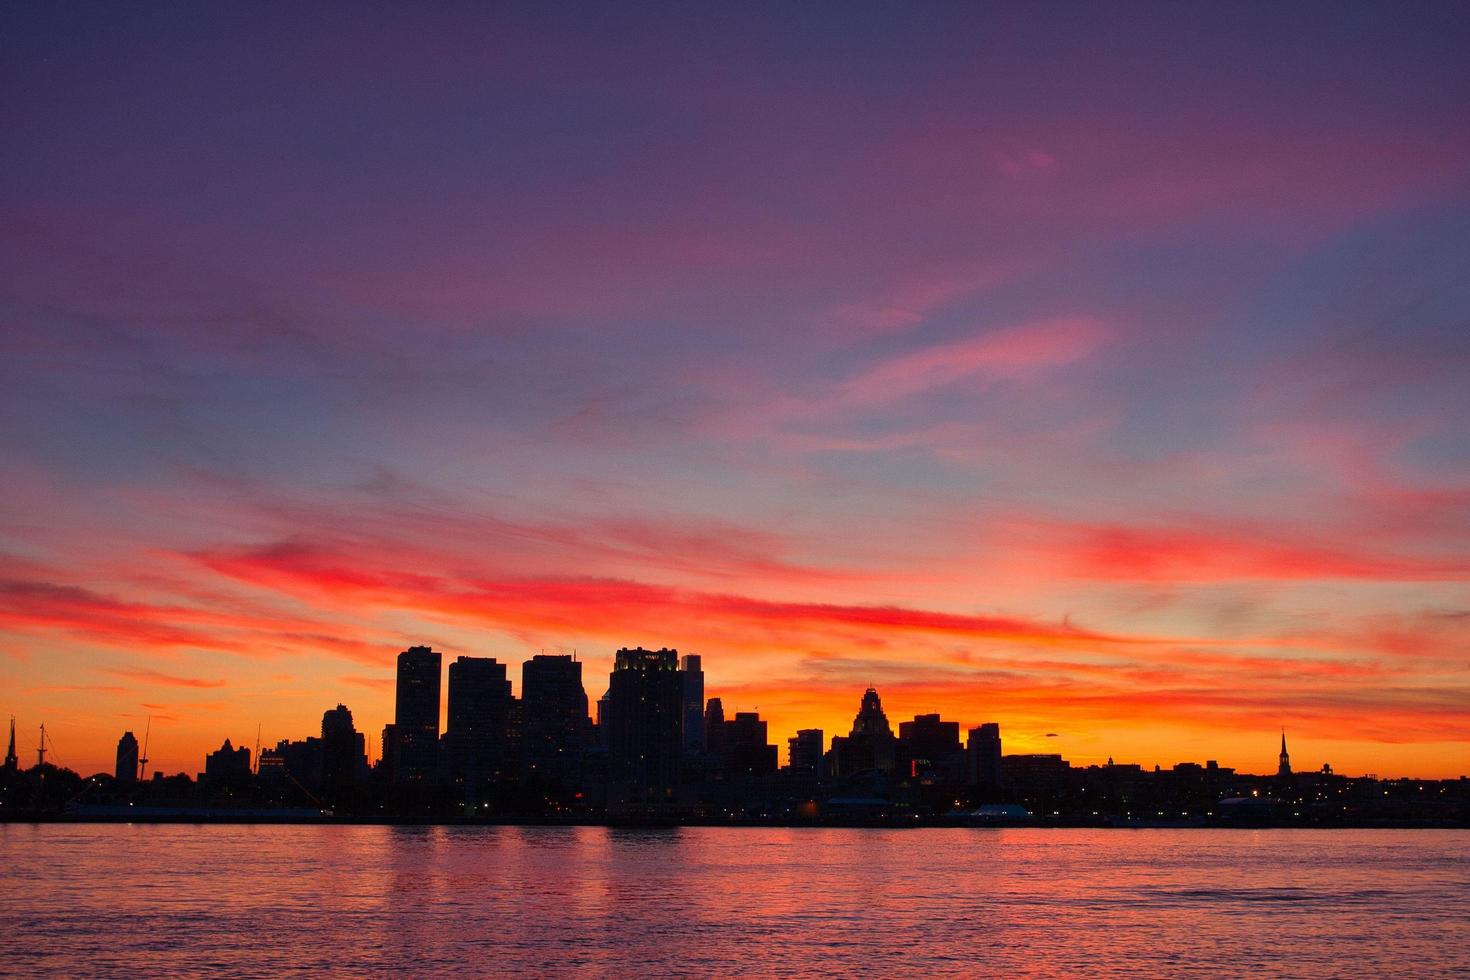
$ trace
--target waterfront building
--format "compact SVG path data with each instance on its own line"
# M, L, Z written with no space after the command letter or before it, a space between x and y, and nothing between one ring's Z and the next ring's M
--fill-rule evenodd
M900 769L908 777L917 777L928 774L946 774L961 752L958 722L946 722L937 714L916 715L913 720L900 723L897 751L904 762Z
M132 783L137 782L139 773L139 744L133 732L129 730L124 732L117 745L115 761L115 779L121 783Z
M767 723L754 712L738 712L724 726L724 766L727 776L732 778L767 775L775 772L777 768L777 746L767 744Z
M704 714L705 706L705 681L701 655L685 655L680 663L683 682L683 742L685 752L691 754L703 753L706 748L706 735Z
M522 669L522 710L521 751L523 772L537 781L566 788L576 787L580 780L582 755L589 739L588 699L582 682L582 664L570 655L543 655L524 661Z
M824 744L824 732L820 729L802 729L788 740L788 752L789 756L788 769L794 774L812 778L821 778L825 773L823 754Z
M876 690L870 687L865 692L851 730L848 736L834 736L828 758L828 771L835 776L850 776L867 770L890 775L894 770L896 741Z
M324 713L321 724L320 755L320 781L326 785L358 780L365 776L367 767L364 735L356 730L351 711L344 704L340 704Z
M1281 745L1278 760L1278 767L1277 776L1281 778L1287 778L1292 775L1292 771L1289 754L1287 749L1286 738L1283 730L1281 734Z
M448 667L448 691L447 724L444 742L446 769L451 780L458 784L473 785L501 779L510 773L510 748L512 692L505 665L492 658L460 656Z
M1002 746L999 723L989 722L969 730L966 744L967 782L980 788L994 791L999 788L1001 780Z
M683 677L679 668L677 651L669 649L652 651L641 648L617 650L603 720L606 730L610 787L614 801L624 803L654 803L671 801L678 780L683 751Z
M442 655L426 646L414 646L400 653L397 659L396 691L391 770L394 781L402 783L429 780L436 776L438 767L439 731ZM384 744L385 757L389 752L389 744Z

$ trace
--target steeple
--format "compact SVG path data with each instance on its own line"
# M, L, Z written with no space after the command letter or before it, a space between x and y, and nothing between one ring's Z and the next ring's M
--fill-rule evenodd
M13 716L10 720L9 743L8 750L4 760L4 770L12 772L18 770L18 758L16 753L15 736L15 720Z
M1281 736L1281 746L1279 758L1278 777L1289 777L1292 773L1289 756L1287 748L1285 735L1283 728Z

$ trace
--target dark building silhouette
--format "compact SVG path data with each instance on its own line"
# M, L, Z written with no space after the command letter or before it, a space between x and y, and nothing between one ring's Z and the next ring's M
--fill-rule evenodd
M734 718L725 723L724 753L725 757L725 771L730 778L766 775L777 771L777 746L767 744L767 723L754 712L737 712Z
M828 763L829 774L836 776L848 776L870 770L885 774L894 772L896 740L882 707L877 691L870 687L865 692L850 734L846 737L838 736L833 737Z
M900 723L897 752L904 762L903 774L912 777L934 774L946 775L962 751L959 736L959 723L942 721L939 714L916 715L913 720Z
M460 656L448 668L447 728L445 738L445 761L450 778L457 783L478 784L503 778L509 770L512 695L505 665L492 658Z
M573 789L580 781L582 756L589 736L588 701L582 679L582 664L569 655L537 655L522 664L522 716L521 748L523 771L538 782Z
M1290 777L1292 773L1289 754L1287 749L1286 738L1283 730L1281 734L1281 745L1278 762L1278 767L1277 776L1283 778Z
M789 762L788 767L792 773L812 778L820 778L825 775L824 756L824 732L820 729L804 729L798 731L795 736L788 739Z
M611 675L605 717L610 787L613 801L627 803L669 802L677 785L683 752L683 676L679 668L677 651L668 649L653 651L638 648L618 650Z
M710 763L711 770L717 773L722 771L725 752L725 715L721 698L716 697L708 699L704 715L704 726L706 742L706 750Z
M1001 780L1002 747L999 724L991 722L983 724L969 731L966 748L967 762L967 780L970 784L992 791L999 788Z
M1003 757L1001 767L1002 782L1008 787L1015 786L1049 792L1057 790L1066 784L1071 774L1071 765L1058 754L1023 754Z
M438 767L440 691L442 655L428 647L414 646L400 653L397 660L396 697L391 770L393 780L401 783L429 780L436 776ZM389 746L385 743L385 756Z
M240 784L247 783L251 776L251 753L249 748L242 746L237 749L233 747L231 741L227 738L220 749L206 756L204 771L201 775L201 780L220 785Z
M336 707L325 712L321 724L320 780L325 786L362 779L366 772L365 735L356 731L351 711L340 702Z
M258 776L265 783L293 782L302 787L316 788L321 786L324 766L323 740L315 736L310 736L304 740L280 740L273 749L266 749L262 751L258 760Z
M131 730L125 732L119 740L116 751L115 766L115 779L119 782L133 783L138 781L139 767L139 743Z
M686 753L697 754L706 750L706 736L704 720L705 703L704 698L705 687L701 655L685 655L681 663L681 672L683 676L683 742Z
M9 773L14 773L18 771L18 758L16 753L15 732L15 720L12 716L10 720L9 739L8 747L3 766L3 770Z

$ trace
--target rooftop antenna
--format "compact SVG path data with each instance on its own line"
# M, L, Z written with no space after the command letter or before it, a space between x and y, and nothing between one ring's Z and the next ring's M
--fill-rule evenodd
M147 723L145 729L145 737L142 755L139 760L139 782L144 782L146 775L146 770L149 760L147 757L149 740L151 732L151 713L147 718Z

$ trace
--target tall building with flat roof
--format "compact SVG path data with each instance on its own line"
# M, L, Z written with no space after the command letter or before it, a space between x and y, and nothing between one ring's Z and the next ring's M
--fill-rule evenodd
M582 680L582 664L570 655L551 655L539 654L524 662L522 669L522 721L521 743L522 771L535 782L570 789L580 783L582 757L589 735L588 700Z
M704 698L705 682L701 655L687 655L682 658L681 671L683 678L683 741L685 753L693 754L702 753L706 747L706 735L704 719L705 702Z
M610 789L613 800L624 803L655 803L671 801L678 780L683 753L684 684L676 649L653 650L618 649L610 681L605 716Z
M366 775L366 748L364 735L356 730L351 711L343 704L339 703L335 707L324 712L321 725L321 782L326 785L354 781Z
M789 767L791 773L813 778L821 778L824 774L824 732L820 729L802 729L788 739Z
M442 655L426 646L414 646L400 653L397 662L393 758L393 779L398 782L414 782L434 779L438 769L439 731Z
M991 721L969 730L966 748L967 770L967 782L985 789L994 790L999 788L1001 780L1002 745L999 724Z
M509 776L511 761L510 745L512 701L511 683L508 679L506 666L493 658L460 656L448 667L448 693L447 726L444 744L448 774L455 783L476 785Z
M777 747L767 743L767 723L754 712L737 712L733 718L725 723L724 756L725 771L730 778L767 775L777 770Z

